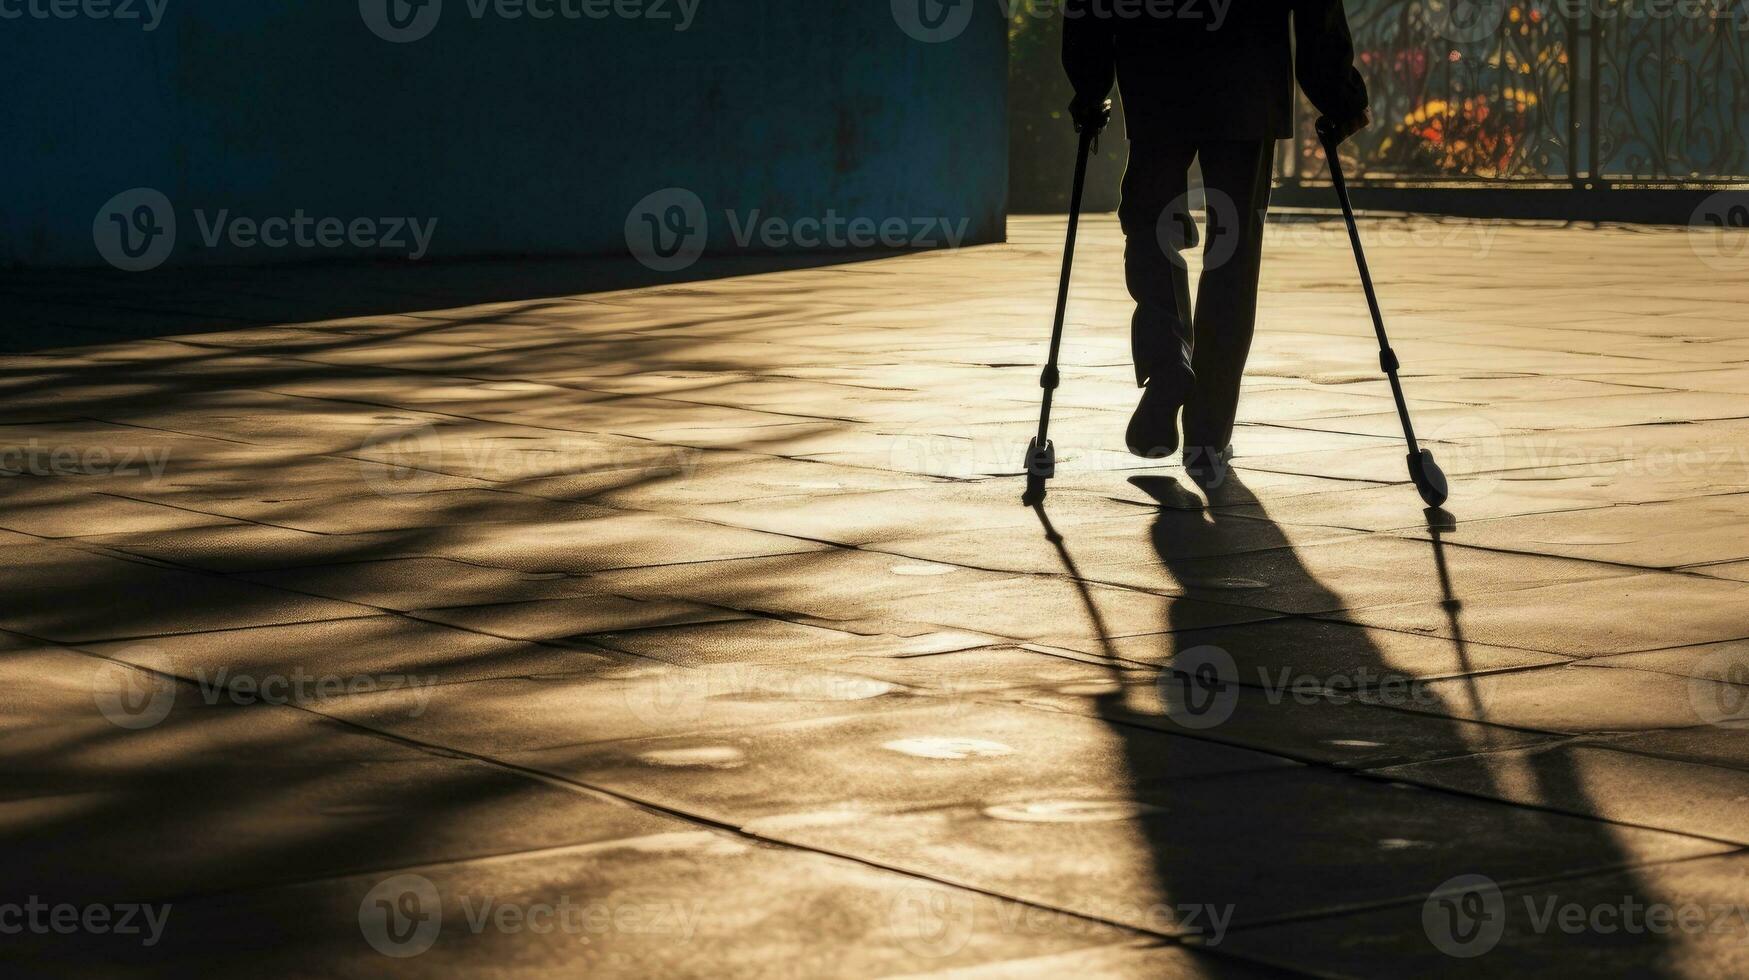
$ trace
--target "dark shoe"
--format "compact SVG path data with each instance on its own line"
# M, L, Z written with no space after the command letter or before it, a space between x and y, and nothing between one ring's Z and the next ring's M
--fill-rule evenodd
M1144 458L1157 459L1171 455L1179 446L1178 413L1185 400L1185 386L1151 382L1145 389L1126 431L1126 443L1130 453Z
M1225 480L1228 472L1228 465L1233 456L1233 449L1230 444L1224 448L1217 451L1210 447L1198 446L1186 446L1183 455L1184 466L1187 474L1200 486L1206 489L1218 488Z

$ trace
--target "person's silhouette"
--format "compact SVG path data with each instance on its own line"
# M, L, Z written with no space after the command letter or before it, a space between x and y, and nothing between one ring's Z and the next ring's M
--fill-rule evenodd
M1228 4L1130 4L1112 0L1068 0L1065 7L1063 64L1076 93L1069 112L1078 129L1104 126L1114 81L1121 91L1130 150L1118 217L1126 236L1126 281L1137 306L1132 322L1132 352L1138 386L1146 388L1125 436L1130 452L1149 458L1166 457L1179 447L1178 411L1184 409L1184 456L1187 469L1217 478L1229 455L1241 378L1253 335L1264 217L1267 211L1274 140L1291 136L1293 78L1344 140L1369 124L1367 87L1353 65L1354 54L1342 0L1249 0ZM1195 225L1189 211L1188 168L1199 157L1204 181L1208 234L1194 316L1181 249L1196 242Z

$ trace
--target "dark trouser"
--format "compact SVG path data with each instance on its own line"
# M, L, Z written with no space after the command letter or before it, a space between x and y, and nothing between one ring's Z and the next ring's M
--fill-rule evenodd
M1265 214L1268 206L1273 141L1206 140L1176 143L1132 141L1119 215L1126 238L1126 281L1137 308L1132 321L1132 352L1138 382L1179 386L1185 398L1184 445L1220 448L1230 443L1242 374L1253 336ZM1187 191L1188 167L1200 156L1206 204L1207 238L1193 317L1182 248L1196 243L1196 230L1189 210L1196 202Z

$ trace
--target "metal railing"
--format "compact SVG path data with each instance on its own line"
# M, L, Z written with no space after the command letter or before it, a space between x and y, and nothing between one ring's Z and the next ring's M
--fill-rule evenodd
M1345 147L1345 163L1358 192L1370 191L1375 206L1430 200L1463 206L1408 209L1502 212L1501 204L1463 203L1480 190L1533 190L1544 192L1524 199L1536 216L1569 216L1596 210L1653 213L1656 220L1683 218L1695 194L1749 186L1749 0L1348 0L1358 62L1372 93L1375 126ZM1296 138L1282 143L1276 174L1286 203L1327 179L1309 105L1300 104Z

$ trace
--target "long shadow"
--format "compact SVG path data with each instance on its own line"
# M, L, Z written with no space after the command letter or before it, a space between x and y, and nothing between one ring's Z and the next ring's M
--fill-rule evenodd
M706 256L688 269L669 273L652 271L627 257L501 258L412 262L341 260L233 267L173 267L139 274L102 269L62 270L0 270L0 352L25 352L166 336L192 335L250 327L380 316L395 316L496 303L538 304L542 300L863 262L905 253L890 249L809 253L782 253Z
M1137 825L1167 917L1190 944L1289 967L1369 976L1442 975L1481 963L1496 968L1551 959L1536 943L1635 945L1634 963L1663 962L1664 936L1529 936L1525 897L1560 895L1560 879L1634 865L1608 824L1495 802L1487 787L1472 793L1406 786L1375 770L1414 761L1452 759L1531 743L1545 736L1483 722L1462 622L1462 602L1436 531L1454 519L1444 512L1429 512L1440 601L1448 617L1455 668L1432 673L1464 682L1428 688L1417 682L1427 668L1388 655L1371 630L1305 614L1212 629L1199 602L1174 603L1150 651L1124 640L1121 659L1161 664L1163 671L1144 687L1122 680L1091 704L1127 754L1135 800L1157 810ZM1197 521L1184 519L1192 493L1166 476L1134 479L1164 505L1150 535L1168 587L1184 589L1204 603L1234 600L1194 587L1211 579L1209 554L1236 579L1266 577L1256 603L1289 593L1306 608L1337 610L1351 604L1315 577L1274 522L1229 513L1227 507L1263 508L1236 472L1207 491L1212 504ZM1465 873L1497 880L1510 905L1478 907L1463 893L1440 905L1456 938L1502 914L1503 947L1493 958L1470 961L1443 953L1422 915L1429 895ZM1299 767L1149 784L1139 774L1159 771L1163 744L1194 756L1201 742L1251 749L1303 763ZM1583 780L1561 751L1529 753L1511 779L1535 786L1534 800L1585 799ZM1247 928L1313 922L1317 941L1285 951L1268 938L1245 939ZM1185 914L1186 908L1231 909L1233 935L1225 949ZM1082 579L1065 540L1040 508L1040 519L1070 578ZM1629 873L1631 899L1644 905L1661 897ZM1357 945L1342 938L1356 929L1390 933ZM1544 861L1536 852L1546 845L1562 856ZM1120 655L1112 640L1100 640L1108 657ZM1181 736L1183 741L1163 743L1156 731Z

